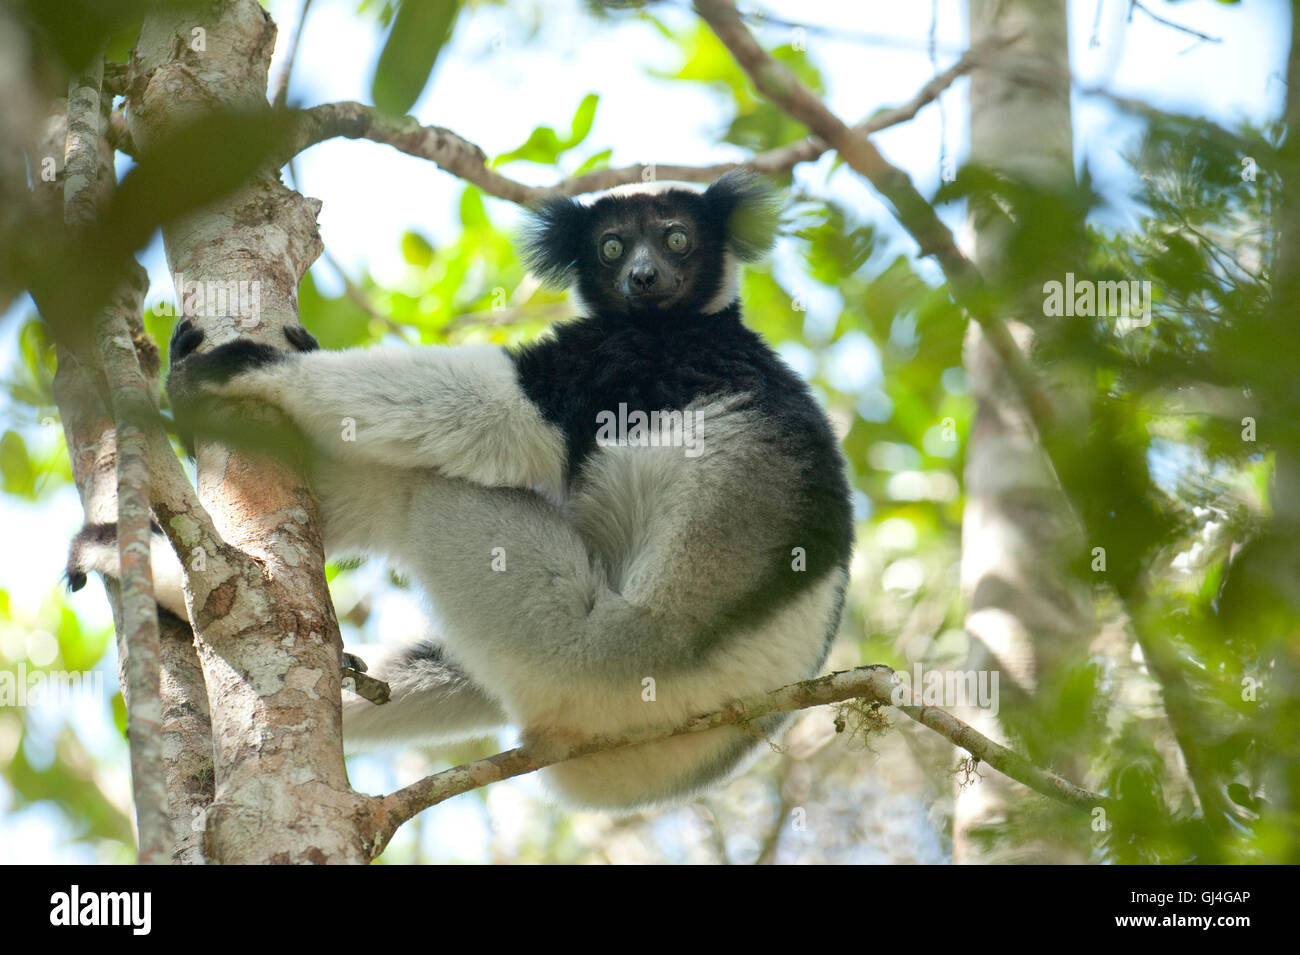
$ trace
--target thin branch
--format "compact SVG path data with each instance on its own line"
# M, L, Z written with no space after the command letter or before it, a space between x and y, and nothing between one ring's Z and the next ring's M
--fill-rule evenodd
M975 266L959 249L953 235L902 169L889 163L864 134L844 124L784 65L767 54L743 25L731 0L697 0L696 9L748 75L758 90L791 117L804 124L836 150L842 159L876 188L892 205L898 220L918 244L922 256L934 256L948 280L954 299L976 318L1016 386L1041 434L1056 415L1047 394L1038 386L1024 355L1004 323L992 312L987 287Z
M1133 629L1149 673L1161 689L1166 716L1178 748L1183 756L1190 782L1200 805L1202 817L1211 830L1222 836L1231 831L1233 822L1243 824L1248 817L1246 809L1231 802L1201 744L1206 735L1202 730L1198 705L1187 683L1185 668L1169 640L1155 633L1155 628L1139 617L1133 616L1135 609L1125 600L1125 610L1133 624Z
M388 330L407 343L411 343L405 326L395 320L391 316L380 310L372 303L366 292L355 283L335 257L326 249L322 249L321 257L334 271L343 284L345 295L372 319L385 325Z
M1131 23L1132 15L1135 10L1140 10L1154 21L1204 41L1215 43L1221 43L1222 39L1196 30L1192 28L1166 18L1156 13L1138 0L1130 0L1128 19Z
M1253 154L1258 158L1261 152L1273 153L1273 146L1260 139L1251 139L1229 130L1211 121L1208 117L1196 116L1163 110L1136 98L1125 96L1103 87L1085 85L1073 78L1074 88L1079 95L1104 99L1119 109L1140 116L1149 122L1164 121L1182 123L1208 133L1225 144L1246 154Z
M911 120L926 105L938 99L941 94L958 79L975 69L986 65L994 54L1019 38L1019 34L1009 37L998 37L989 42L968 50L949 68L937 74L925 84L905 103L879 114L853 127L858 133L869 134Z
M120 646L126 651L124 662L132 783L139 842L138 861L144 864L164 864L170 859L170 827L161 734L160 661L159 631L150 560L150 479L133 375L141 376L136 352L123 315L141 311L144 292L144 271L137 264L113 302L106 306L96 322L99 354L105 370L116 437L116 459L120 579ZM86 227L96 220L98 196L101 95L103 55L94 56L85 73L72 79L69 86L67 140L65 155L65 221L72 227Z
M120 299L103 312L97 324L97 338L108 387L116 440L117 498L117 540L120 567L121 645L125 650L126 698L134 793L140 836L138 861L143 864L165 864L171 860L171 834L162 739L160 632L151 567L151 511L147 440L142 423L151 409L141 405L149 400L124 313L142 311L146 282L143 269L136 264L137 280L125 283Z
M776 816L763 839L754 865L774 865L792 810L803 803L808 793L801 791L799 800L792 798L791 789L794 785L792 769L794 758L787 750L782 756L775 783L778 799Z
M128 127L125 115L122 110L115 110L110 113L106 133L108 141L114 149L134 158L137 154L132 136Z
M397 827L422 811L453 796L496 782L582 756L727 726L746 724L765 715L856 699L887 705L910 699L908 685L899 683L888 666L872 665L807 680L728 704L723 710L693 718L674 728L649 728L616 736L600 736L544 753L524 746L431 775L376 801L374 856L380 854ZM933 707L904 705L897 709L963 748L978 759L1040 793L1084 812L1109 801L1031 763L1028 759L991 740L949 714Z
M440 329L443 336L464 328L505 326L530 321L554 320L572 314L572 304L566 301L561 301L536 305L527 304L499 309L492 309L458 314L447 321Z
M528 186L487 167L488 158L482 149L447 128L421 125L411 117L391 118L366 105L354 102L341 102L316 106L301 112L300 130L291 147L294 154L333 137L364 139L392 146L407 154L432 161L442 169L477 186L488 195L526 205L549 196L572 196L648 179L708 182L733 169L744 168L761 175L778 175L802 163L814 161L831 148L826 141L815 136L763 152L743 162L728 162L700 165L654 164L604 169L570 177L546 187ZM989 56L1007 41L967 50L954 65L933 77L908 101L863 120L854 129L863 136L909 121L961 77L988 60Z
M160 688L164 769L168 812L171 818L171 854L173 862L203 862L195 817L211 803L213 791L212 746L206 694L193 643L193 633L188 622L161 613ZM59 341L52 390L59 412L74 480L88 523L115 522L118 513L116 434L107 406L100 356L93 348L81 347L88 365L77 360L66 341ZM124 317L135 340L140 364L149 381L149 395L156 394L157 354L152 342L143 336L138 300ZM38 144L40 154L66 158L66 113L45 126ZM104 201L113 186L112 152L101 140L97 183ZM41 181L36 190L46 208L65 203L61 186ZM116 623L122 621L121 589L115 580L104 580ZM120 684L129 691L124 644L119 641ZM33 293L43 315L49 315L49 304L42 294ZM59 184L66 179L60 166ZM156 489L158 483L156 474L150 484Z
M291 77L304 28L306 19L313 0L303 0L294 32L292 36L280 71L273 86L272 104L278 108L284 107L287 102Z
M809 35L816 35L842 42L853 42L867 45L899 49L917 49L922 45L912 37L847 30L838 25L833 26L808 22L796 21L776 16L766 11L741 11L740 16L753 27L775 26L794 31L800 30Z

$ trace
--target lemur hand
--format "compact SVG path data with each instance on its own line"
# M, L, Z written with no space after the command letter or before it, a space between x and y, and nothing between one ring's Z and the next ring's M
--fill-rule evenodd
M293 353L240 338L200 354L195 351L204 339L204 331L188 319L181 319L174 329L170 344L171 367L167 379L167 393L174 415L177 431L188 451L193 455L195 435L200 435L240 447L282 453L301 443L300 435L285 424L250 416L246 405L241 409L238 399L253 397L260 391L252 385L260 372L294 359ZM298 353L319 349L316 339L300 326L288 326L284 328L285 339Z

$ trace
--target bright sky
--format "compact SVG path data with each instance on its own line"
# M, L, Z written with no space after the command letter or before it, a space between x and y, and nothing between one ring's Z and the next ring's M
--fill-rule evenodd
M602 94L594 127L573 161L610 147L614 165L648 162L702 163L742 157L740 150L719 142L728 100L649 75L676 67L675 48L653 29L623 15L601 26L582 13L580 0L547 1L525 16L520 4L478 7L462 17L451 46L443 52L433 81L413 112L421 121L449 127L493 155L515 147L540 123L567 130L577 104L589 91ZM1128 0L1086 0L1071 3L1072 67L1083 86L1102 86L1170 110L1209 117L1222 124L1275 118L1282 105L1290 17L1284 0L1245 0L1235 7L1210 0L1148 1L1152 10L1224 41L1206 43L1155 23L1138 10L1127 24ZM376 144L336 140L313 147L296 161L301 190L324 201L320 229L331 254L352 272L367 267L383 282L401 275L400 235L408 229L420 229L438 243L456 238L455 200L462 185L430 164ZM826 78L830 108L849 121L909 98L936 71L925 51L933 10L922 0L771 0L760 5L775 17L808 25L806 47ZM357 0L316 0L298 56L290 99L300 106L353 98L364 101L383 37L353 15ZM57 585L68 540L82 521L75 493L69 489L35 508L0 497L0 527L9 546L0 550L0 587L10 592L16 613L34 613ZM966 147L964 82L944 96L945 128L933 105L912 122L876 136L880 149L909 172L925 195L938 188L940 145L960 163ZM1075 97L1076 163L1086 159L1100 188L1116 204L1111 221L1124 221L1125 167L1118 156L1137 126L1103 101ZM0 861L91 861L85 852L67 847L53 812L3 813L9 797L0 783ZM831 193L886 228L890 220L869 188L845 168L828 177L828 159L797 171L800 182L815 194ZM831 356L837 383L847 388L866 383L879 367L866 336L854 336ZM966 44L964 0L938 0L938 70L950 65ZM486 829L480 803L466 798L438 834L443 843L457 832L470 858L481 852ZM777 249L776 268L810 302L810 329L835 317L836 295L790 278L789 249ZM17 419L14 407L3 406L4 427L17 427L36 451L61 438L57 428ZM150 301L173 296L160 241L155 241L143 258L152 280ZM414 608L399 601L380 608L383 632L408 636L415 626ZM31 312L25 305L0 316L0 368L13 362L18 320ZM71 599L83 620L108 620L101 588L91 585ZM295 24L299 0L269 3L281 30L274 73ZM379 769L357 766L356 785L376 792L392 780ZM509 173L540 185L553 177L547 168L515 163ZM675 27L693 17L685 0L656 8ZM768 24L758 34L768 47L791 41L790 28ZM323 289L334 295L340 286L330 269L318 263L313 272ZM490 212L501 222L518 214L512 205L489 200ZM95 749L113 744L101 731L86 729ZM492 799L508 803L511 791L495 786ZM959 211L947 210L950 225L960 230Z

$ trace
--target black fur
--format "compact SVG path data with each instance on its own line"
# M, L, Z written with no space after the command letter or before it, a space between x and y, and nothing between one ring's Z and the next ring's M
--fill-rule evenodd
M755 261L770 251L779 212L779 203L775 194L763 185L757 177L739 170L724 175L709 186L703 198L711 216L724 226L729 246L741 261Z
M778 207L775 195L755 177L736 171L720 178L701 193L684 187L659 192L603 195L588 203L565 198L549 199L536 210L523 242L524 257L531 270L546 282L556 285L573 284L592 309L605 314L618 313L653 319L663 313L663 304L637 302L619 282L626 261L607 262L597 253L604 238L613 235L625 241L630 256L636 243L645 242L675 294L669 307L688 311L699 308L714 298L728 278L725 254L729 249L739 260L750 261L769 251L774 237ZM680 223L691 239L689 251L679 255L664 251L661 240L671 223Z
M629 411L683 410L700 397L746 394L771 430L772 451L803 470L797 498L785 511L785 525L749 595L726 614L726 627L758 620L834 567L847 567L854 538L850 494L835 436L808 388L757 335L743 325L738 301L717 312L704 311L729 280L726 250L747 261L770 249L778 210L775 198L755 177L735 171L722 177L702 192L673 188L661 192L602 195L587 206L568 199L550 200L538 212L525 249L530 264L546 280L574 282L588 309L586 317L557 326L553 337L512 352L522 390L566 436L569 482L581 483L583 466L596 447L597 415L625 403ZM614 234L630 248L639 243L653 247L672 223L683 223L692 243L682 256L652 247L654 262L678 276L683 293L667 307L640 304L621 281L616 264L605 260L599 250L603 239ZM793 547L806 549L806 573L792 573L790 564Z
M291 345L299 352L305 352L319 350L320 346L316 338L300 325L284 326L284 335Z
M834 566L847 566L854 538L850 494L836 439L826 418L804 382L756 334L742 324L738 305L716 314L671 313L651 323L597 315L558 325L552 338L524 347L512 354L524 392L566 436L570 482L581 482L582 466L596 446L597 414L626 402L629 411L682 410L698 397L745 393L778 436L773 451L803 465L800 499L790 502L788 526L782 529L787 544L773 549L766 573L755 583L751 597L733 610L733 624L759 619ZM791 548L804 547L807 557L807 573L790 572Z
M207 386L224 384L241 372L291 359L291 353L245 339L237 339L200 354L195 351L205 338L205 332L187 318L179 321L173 331L169 347L171 366L167 381L167 395L172 408L177 432L189 453L194 455L194 437L197 432L242 447L298 459L306 448L296 429L269 423L251 429L246 418L230 417L220 400L206 390ZM301 326L286 326L283 331L286 339L296 352L318 350L318 341Z
M583 242L585 210L571 199L556 198L545 201L534 212L521 245L522 256L528 268L546 282L558 286L567 285L583 251Z

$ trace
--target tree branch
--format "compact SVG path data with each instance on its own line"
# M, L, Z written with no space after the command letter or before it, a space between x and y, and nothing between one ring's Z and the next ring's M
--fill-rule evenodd
M299 16L280 71L273 86L271 102L275 107L284 107L287 102L291 77L305 25L305 21L313 0L302 0Z
M453 132L440 126L422 126L411 117L391 118L362 103L340 102L304 109L299 132L291 147L294 154L333 137L364 139L392 146L407 154L432 161L440 168L469 182L491 196L526 205L553 195L572 196L640 181L652 170L655 179L706 183L731 170L741 167L760 175L779 175L802 163L814 161L832 147L824 140L815 136L763 152L746 161L696 165L656 164L604 169L566 178L549 187L528 186L488 168L484 150ZM853 128L863 136L909 121L961 77L980 65L1002 42L969 50L952 66L932 78L905 103L878 113Z
M451 797L482 786L590 754L665 740L675 736L701 732L724 726L746 724L765 715L857 699L881 705L894 705L895 698L905 702L898 710L970 752L974 757L1046 796L1084 812L1109 801L1029 762L1026 758L984 736L946 712L933 707L907 705L911 691L886 665L871 665L799 682L729 704L720 711L693 718L674 728L653 727L616 736L599 736L546 752L523 746L429 776L376 801L373 808L376 837L372 855L380 854L397 828L416 814Z
M159 516L180 539L177 550L190 573L188 601L210 706L215 797L203 819L205 851L216 862L361 862L369 858L355 821L373 798L356 795L347 782L340 726L341 639L325 581L318 515L305 476L286 463L199 440L197 469L199 492L230 544L193 553L207 516L181 496L158 503ZM163 224L169 270L198 284L240 282L239 303L218 313L206 308L200 322L208 348L237 337L283 345L282 328L296 321L298 284L321 248L316 223L319 204L285 188L274 169L264 167L241 186ZM226 0L199 10L208 43L201 77L177 39L177 21L172 11L148 10L132 55L127 117L134 140L143 145L164 141L194 118L257 104L256 119L280 128L266 102L267 71L275 40L275 27L256 0ZM161 466L180 469L169 443L150 439L150 455ZM223 578L217 588L205 588L200 572Z
M731 0L697 0L696 9L761 92L788 115L805 125L837 151L844 161L873 185L893 207L897 219L919 245L921 256L934 256L948 280L954 299L977 320L1020 392L1041 434L1055 417L1054 410L1046 393L1039 387L1024 356L1004 323L990 310L987 286L976 268L959 249L953 235L902 169L890 164L863 133L844 124L784 65L765 52L744 26Z
M1207 42L1216 43L1221 43L1222 39L1199 31L1159 15L1138 0L1130 0L1130 7L1127 19L1131 22L1134 10L1140 10L1155 22Z
M145 283L143 269L136 265L114 298L96 319L97 343L107 381L115 433L118 517L120 635L119 646L123 651L133 792L139 840L138 862L161 865L169 860L170 828L161 735L162 711L160 695L159 631L150 562L151 520L145 438L140 423L143 417L136 377L143 383L133 342L123 315L141 312ZM69 81L64 220L72 227L86 227L96 220L98 196L102 55L95 56L85 72Z

